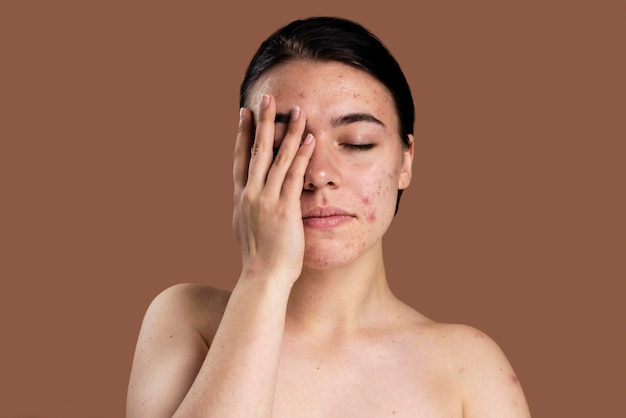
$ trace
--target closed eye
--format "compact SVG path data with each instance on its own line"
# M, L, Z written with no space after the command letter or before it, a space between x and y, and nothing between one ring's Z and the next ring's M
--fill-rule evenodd
M362 151L371 149L376 145L372 144L353 144L346 143L342 144L342 147L352 150L357 150Z

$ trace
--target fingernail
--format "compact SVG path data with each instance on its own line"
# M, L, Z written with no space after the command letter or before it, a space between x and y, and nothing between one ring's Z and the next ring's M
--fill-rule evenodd
M296 121L299 118L301 111L299 107L300 106L294 106L292 109L290 118L292 121Z
M313 140L314 137L313 136L310 132L305 138L303 142L303 144L310 144Z
M270 99L269 95L265 94L262 96L261 105L261 109L264 109L269 105Z
M243 106L242 108L241 106L239 114L240 121L243 121L245 117L245 114L246 110Z

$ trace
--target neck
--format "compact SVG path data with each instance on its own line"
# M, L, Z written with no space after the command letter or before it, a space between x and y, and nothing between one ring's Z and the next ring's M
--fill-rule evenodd
M288 307L288 322L302 329L318 334L329 334L345 333L374 325L378 321L384 319L382 313L389 311L389 307L397 300L390 291L386 278L381 247L373 249L348 265L330 269L318 270L305 267L300 277L292 289Z

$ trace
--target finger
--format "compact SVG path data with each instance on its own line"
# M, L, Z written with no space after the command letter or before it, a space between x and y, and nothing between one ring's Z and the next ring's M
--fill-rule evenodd
M248 109L242 107L240 110L240 116L237 135L233 155L233 171L234 191L236 196L242 191L246 184L248 175L248 170L250 159L250 152L252 144L252 139L253 123L251 115Z
M305 138L298 150L285 176L285 178L281 193L284 196L295 196L300 197L304 186L304 177L315 147L316 141L315 137L310 132Z
M279 148L274 158L270 169L267 176L266 188L270 193L274 193L278 196L283 186L286 174L293 160L297 153L302 141L302 137L306 123L306 115L298 106L294 106L291 111L289 116L289 120L286 133L282 140Z
M275 101L272 95L263 95L260 106L259 113L259 120L251 150L248 178L248 186L260 190L264 187L266 181L268 170L272 163L273 157L274 128L275 120Z

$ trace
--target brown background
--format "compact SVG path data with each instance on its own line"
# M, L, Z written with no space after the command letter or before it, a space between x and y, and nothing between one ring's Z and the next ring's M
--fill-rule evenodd
M231 154L238 111L238 87L246 64L262 39L289 20L310 15L336 15L356 19L381 37L400 61L410 82L417 106L415 177L387 239L387 258L392 286L402 298L433 319L471 324L486 331L503 347L518 373L535 417L625 417L626 336L625 205L624 136L625 10L618 2L597 1L477 2L385 2L367 5L355 0L296 3L232 2L229 6L193 3L25 2L0 2L0 212L0 417L118 417L124 414L125 392L135 341L145 307L158 292L173 283L191 281L231 288L238 273L238 251L231 229Z

